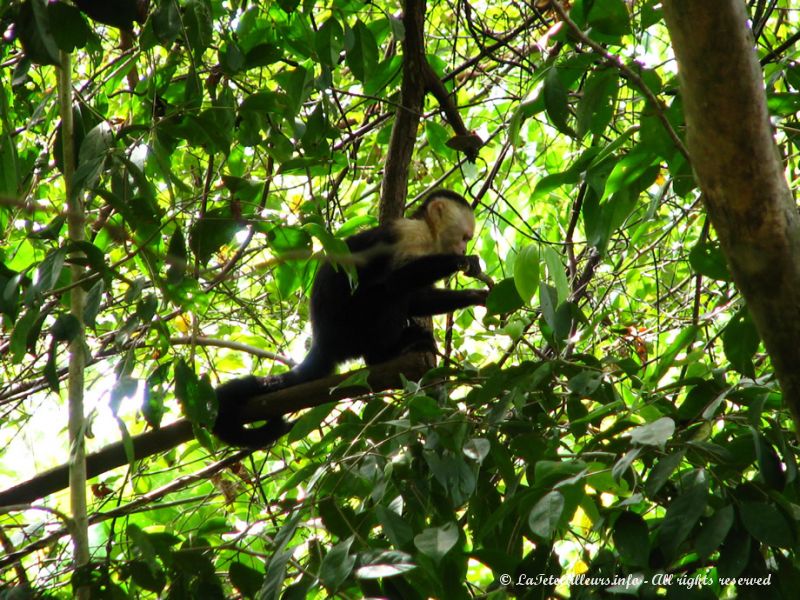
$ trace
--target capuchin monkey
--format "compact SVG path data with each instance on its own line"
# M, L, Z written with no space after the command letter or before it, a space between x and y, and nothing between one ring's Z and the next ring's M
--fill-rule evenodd
M303 361L286 373L265 377L251 375L224 383L217 388L218 416L213 431L219 439L230 445L258 448L270 444L289 431L292 426L281 418L270 419L263 427L246 428L240 417L240 409L250 398L330 375L339 364L361 356L369 366L380 363L411 350L435 350L436 346L431 332L412 322L410 318L449 313L461 308L485 304L488 291L436 289L433 284L461 271L470 276L481 275L481 267L477 256L465 254L467 245L474 235L475 221L471 205L460 195L448 189L431 192L412 216L360 232L346 239L358 276L354 287L344 270L327 261L320 266L312 286L310 299L311 347Z

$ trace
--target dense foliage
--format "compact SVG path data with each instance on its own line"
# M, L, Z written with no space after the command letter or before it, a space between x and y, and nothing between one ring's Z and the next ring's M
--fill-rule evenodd
M409 206L430 188L450 187L479 202L475 250L496 282L487 307L436 321L447 366L434 374L447 384L411 381L395 394L369 394L302 413L292 433L272 448L212 467L226 453L203 428L213 420L211 385L239 374L285 370L286 356L299 359L308 335L306 297L321 250L340 249L339 239L376 221L376 205L401 83L403 26L395 3L185 0L154 1L142 23L118 1L120 23L91 12L92 2L25 0L0 7L7 43L0 47L0 271L1 451L3 488L69 459L63 407L68 343L81 326L68 312L71 289L84 287L92 450L185 415L195 423L196 440L93 480L91 568L74 570L62 513L70 511L63 492L0 515L4 553L21 552L0 567L0 597L19 597L25 585L45 597L71 597L71 586L89 581L95 597L342 597L457 598L477 596L602 597L623 593L645 598L790 597L799 583L797 438L749 316L733 284L704 214L682 145L683 121L673 59L657 0L577 0L568 8L579 35L545 2L466 3L428 2L425 43L429 62L453 97L467 128L485 140L475 164L464 159L436 99L429 95L411 167ZM798 27L795 3L751 1L752 24L786 173L795 178L800 74L790 37ZM73 53L76 191L86 199L86 242L72 243L66 238L61 123L55 92L59 49ZM78 259L87 266L84 280L71 284L68 265ZM257 357L257 349L276 353L278 360ZM461 276L453 285L477 285Z

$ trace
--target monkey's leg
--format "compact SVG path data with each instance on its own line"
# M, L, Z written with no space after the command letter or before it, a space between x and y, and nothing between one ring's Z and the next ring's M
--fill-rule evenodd
M400 336L391 342L372 349L364 355L364 360L367 365L372 365L387 361L400 355L407 352L414 351L436 352L436 344L432 332L416 324L411 324L403 329L400 333Z
M487 290L451 290L432 288L425 288L414 292L409 297L409 316L416 317L437 315L449 313L459 309L477 305L484 305L488 294Z

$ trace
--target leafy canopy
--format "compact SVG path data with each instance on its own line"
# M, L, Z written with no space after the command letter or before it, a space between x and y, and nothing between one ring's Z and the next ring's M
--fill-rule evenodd
M24 550L17 568L0 570L0 587L24 584L52 597L71 597L65 585L89 582L96 597L466 597L485 594L606 596L615 577L640 582L627 593L712 598L724 594L789 597L797 578L796 443L753 324L734 286L698 199L690 165L676 141L683 132L681 100L658 1L573 1L570 14L584 38L562 23L547 3L429 3L425 22L427 59L454 99L467 126L486 142L473 165L448 143L453 133L435 98L428 96L410 171L410 204L428 189L445 185L479 201L475 250L496 282L486 309L461 311L435 328L450 359L444 387L409 380L406 389L302 413L292 433L270 450L202 472L221 455L207 431L215 382L253 371L266 374L286 365L228 345L230 341L298 359L307 336L307 295L320 250L341 250L341 238L372 224L400 88L404 28L394 3L190 0L153 2L145 19L119 9L119 24L63 1L25 0L0 7L0 21L17 40L0 48L0 207L0 337L3 481L9 485L70 457L62 424L67 345L82 328L67 307L76 284L86 290L87 380L95 448L183 415L195 424L196 440L156 457L105 474L93 482L92 569L72 571L65 536L47 540L47 558L30 547L58 525L54 514L23 510L0 515L4 548ZM800 70L781 43L798 28L795 2L750 3L778 143L792 177L796 171ZM85 199L87 240L77 245L66 239L61 122L55 91L59 50L73 53L76 193ZM81 282L70 282L68 266L79 259L87 268ZM608 578L606 584L588 585L552 576ZM68 512L65 493L46 498L46 505ZM737 577L769 578L770 586L740 584ZM701 578L705 585L689 589L686 578Z

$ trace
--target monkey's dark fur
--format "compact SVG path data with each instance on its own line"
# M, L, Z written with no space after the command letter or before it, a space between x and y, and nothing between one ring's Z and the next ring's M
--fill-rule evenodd
M325 261L320 267L311 290L310 315L312 330L311 348L302 362L286 373L267 377L247 376L224 383L216 389L219 409L213 432L225 443L238 446L264 447L288 432L291 426L281 418L272 419L258 428L245 428L240 417L240 408L250 398L329 375L337 365L350 359L363 357L367 365L383 362L412 349L436 349L431 332L410 322L410 318L448 313L461 308L484 304L487 292L483 290L450 290L434 288L435 283L459 271L475 276L481 272L478 257L438 251L445 226L455 230L457 236L475 223L448 223L468 214L472 220L471 208L463 196L448 190L440 190L430 194L412 218L365 230L345 240L356 264L357 282L353 289L345 270ZM403 259L404 250L414 244L425 249L429 245L434 249L412 258ZM415 229L430 233L433 241L419 242L412 239ZM435 220L430 204L436 200L443 200L445 206L436 211L441 222ZM471 234L471 228L460 245L462 253Z

